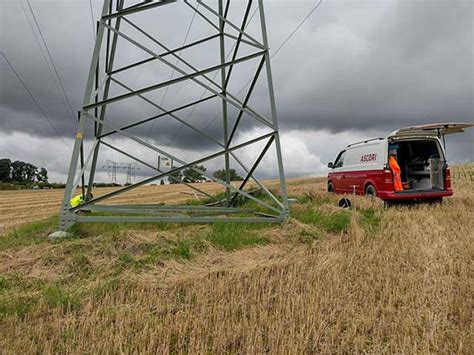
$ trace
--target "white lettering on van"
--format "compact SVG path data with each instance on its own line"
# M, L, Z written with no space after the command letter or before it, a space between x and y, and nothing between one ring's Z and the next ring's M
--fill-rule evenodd
M377 157L377 154L375 153L371 154L362 155L359 162L368 162L375 161Z

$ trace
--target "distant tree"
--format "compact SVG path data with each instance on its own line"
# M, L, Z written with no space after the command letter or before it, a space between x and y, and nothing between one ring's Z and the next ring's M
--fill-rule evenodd
M11 172L12 180L18 182L23 182L24 180L24 167L25 163L21 161L13 161L11 165L12 170Z
M37 167L29 163L26 163L22 161L14 161L11 165L12 170L11 175L13 181L21 183L30 183L34 181L37 175L38 169Z
M242 181L243 179L242 177L238 175L237 171L234 169L229 169L230 181ZM225 169L221 169L214 172L213 175L214 177L225 181L226 179L226 174Z
M179 183L183 180L183 176L181 172L182 171L175 171L177 172L170 173L168 177L168 180L170 184L175 184Z
M160 180L160 185L165 185L165 183L163 179Z
M48 181L48 173L47 171L43 166L39 171L36 176L37 181L40 182L47 183Z
M5 159L0 159L0 181L6 182L11 180L11 160L7 158L3 158Z
M26 163L24 167L24 171L25 181L29 183L30 182L34 182L36 178L38 172L38 168L35 166L29 163Z
M192 183L199 182L205 179L203 175L204 174L202 174L195 170L196 168L204 172L207 170L204 166L199 166L195 165L191 167L184 170L183 174L184 176L183 181L187 183Z

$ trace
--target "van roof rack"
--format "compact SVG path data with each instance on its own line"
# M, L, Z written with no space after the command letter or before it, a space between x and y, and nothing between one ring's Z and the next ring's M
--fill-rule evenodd
M349 147L360 144L366 143L372 141L379 140L383 140L386 138L372 138L374 139L370 139L354 143L348 145L347 147Z

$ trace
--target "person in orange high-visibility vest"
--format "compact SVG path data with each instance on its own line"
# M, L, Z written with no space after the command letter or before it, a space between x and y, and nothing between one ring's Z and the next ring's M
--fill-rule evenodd
M389 166L393 173L394 181L394 190L397 191L403 191L403 187L401 179L401 170L396 158L397 152L397 150L393 148L392 147L389 151Z

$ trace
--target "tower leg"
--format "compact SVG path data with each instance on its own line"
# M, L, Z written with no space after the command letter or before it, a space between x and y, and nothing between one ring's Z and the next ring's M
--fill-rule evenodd
M263 4L263 0L259 0L259 9L263 44L266 50L265 57L265 61L269 94L271 110L272 120L275 132L275 142L277 161L279 173L280 187L284 209L282 214L285 219L289 216L289 207L283 163L277 118L276 107L270 59L267 33L264 10Z
M76 221L76 216L74 212L70 211L70 202L75 190L74 182L81 149L83 142L86 123L87 119L85 115L86 111L81 111L78 128L76 133L74 146L69 168L67 181L63 199L59 214L59 231L65 231L73 225ZM87 104L91 101L96 67L98 64L101 45L104 30L104 26L100 22L90 68L83 103L83 105ZM103 5L102 14L103 17L108 11L110 0L105 0Z
M223 121L223 128L224 136L223 134L224 145L227 150L229 146L228 133L228 119L227 102L223 97L222 101ZM225 49L224 30L225 22L219 17L220 43L220 56L221 64L225 64ZM230 157L227 151L224 156L225 164L225 180L227 184L230 184ZM226 94L226 71L223 66L221 69L221 83L223 90L222 94L225 96ZM219 15L225 17L227 14L224 13L223 0L219 0L218 7ZM230 206L230 190L227 186L225 190L226 200L226 206Z

